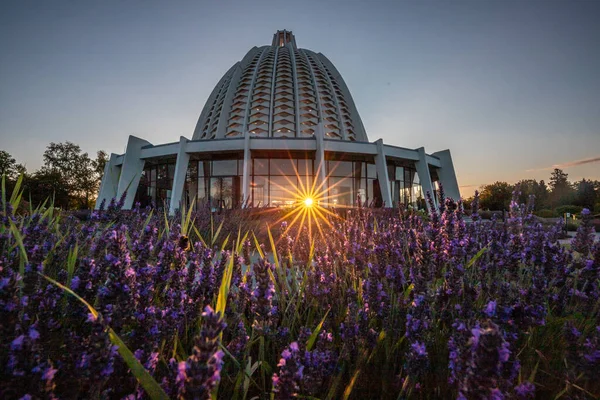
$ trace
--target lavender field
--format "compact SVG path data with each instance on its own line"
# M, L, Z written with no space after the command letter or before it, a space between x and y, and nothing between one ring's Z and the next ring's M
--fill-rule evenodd
M186 212L171 218L150 209L122 211L115 201L83 222L46 204L36 209L24 207L18 190L4 194L0 211L0 399L96 398L265 399L418 399L441 398L479 399L538 398L588 399L600 397L600 243L595 243L588 212L571 247L559 245L560 225L548 230L535 222L528 206L513 203L507 221L481 221L477 215L477 197L469 224L463 220L463 204L444 198L439 212L426 216L408 212L355 209L342 217L328 216L322 231L279 223L261 231L237 226L224 216L211 217L208 212Z

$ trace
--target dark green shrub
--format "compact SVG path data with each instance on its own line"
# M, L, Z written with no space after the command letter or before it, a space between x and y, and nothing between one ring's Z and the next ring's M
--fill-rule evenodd
M566 205L562 206L556 207L555 211L558 216L563 216L565 213L578 214L582 211L582 207L577 206L573 205Z
M556 217L556 216L555 212L550 209L544 209L534 212L535 215L541 218L551 218Z
M579 228L580 222L578 221L574 221L569 219L569 221L566 225L566 227L567 231L572 232L577 231L578 226Z

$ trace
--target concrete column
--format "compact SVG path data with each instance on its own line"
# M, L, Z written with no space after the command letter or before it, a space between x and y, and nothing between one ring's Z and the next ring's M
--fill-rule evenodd
M105 166L103 175L98 195L95 206L98 210L103 200L104 201L107 206L111 199L115 198L117 194L118 183L121 170L121 166L117 166L116 162L118 155L113 152Z
M417 172L419 176L420 183L424 196L426 196L428 191L433 198L434 204L437 209L437 200L434 196L434 190L429 171L429 167L427 161L425 151L423 147L417 149L419 160L415 163ZM429 209L429 203L426 201L428 209ZM432 210L428 210L431 212Z
M322 120L316 125L316 131L314 137L316 141L315 167L314 175L315 183L315 190L318 194L322 194L321 198L322 197L328 197L328 188L326 178L326 162L324 154L324 129Z
M385 207L393 207L392 200L390 190L390 183L389 179L387 166L385 153L383 145L383 141L384 140L380 139L375 142L377 149L377 154L375 158L376 169L383 202Z
M437 171L440 183L442 184L446 196L457 201L460 199L460 193L456 175L454 168L450 150L444 150L431 154L440 159L441 168Z
M180 139L176 163L169 207L169 214L173 215L176 210L180 208L181 201L188 167L190 156L186 151L186 145L188 141L185 137L181 136Z
M243 195L242 203L243 207L247 207L250 202L251 196L250 188L250 184L251 176L250 178L251 166L251 158L250 141L250 137L248 133L246 133L244 139L244 161L243 165L242 188L242 197Z
M121 170L116 197L119 198L127 191L124 204L123 209L132 209L133 203L145 162L141 157L142 146L151 145L151 143L130 134Z

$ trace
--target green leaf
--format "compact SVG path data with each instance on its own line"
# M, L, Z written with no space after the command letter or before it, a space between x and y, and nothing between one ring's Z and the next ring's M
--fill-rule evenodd
M269 238L269 240L271 245L271 249L273 254L274 261L276 268L279 268L279 262L277 254L277 252L273 237L268 224L267 225L267 230Z
M121 356L130 369L130 370L151 399L161 399L168 400L169 398L160 386L137 359L121 339L112 328L108 327L109 337L112 343L118 347L118 351ZM97 310L84 299L65 286L42 273L38 273L44 278L64 291L70 294L86 306L95 318L98 318L99 314Z
M198 237L201 242L203 243L204 247L207 247L206 242L203 238L199 231L198 230L195 225L192 225L194 231Z
M23 239L21 234L19 230L12 220L8 219L10 225L10 229L11 233L15 239L15 240L20 251L19 268L19 273L22 278L25 272L25 266L28 262L27 253L23 243ZM22 294L23 284L23 279L20 279L19 282L20 291L20 295Z
M3 173L1 183L1 187L2 205L4 214L6 214L6 188L5 181L6 175L4 174Z
M264 258L265 256L261 248L257 238L254 233L253 231L252 233L255 245L256 248L261 258Z
M307 351L311 351L314 345L319 333L321 330L326 318L328 315L331 309L328 309L324 316L318 325L316 326L308 340L306 346Z
M220 312L222 316L224 316L227 302L228 295L231 283L232 276L233 270L233 263L234 259L233 254L229 259L229 261L224 272L219 291L216 308L215 312Z
M469 269L478 259L482 257L485 252L487 252L489 244L488 244L479 251L474 257L470 259L466 265L465 269Z
M214 246L222 228L224 222L224 218L219 225L211 240L211 246Z
M78 245L77 241L74 247L75 248L70 249L68 254L67 261L67 266L68 278L67 282L70 283L73 277L75 267L77 259L78 251Z
M23 192L24 191L20 189L23 179L24 174L20 174L18 178L13 189L13 191L11 197L9 201L15 213L17 210L21 200Z

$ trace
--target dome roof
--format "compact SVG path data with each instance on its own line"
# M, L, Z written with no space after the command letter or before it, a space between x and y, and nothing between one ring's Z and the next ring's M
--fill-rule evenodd
M193 140L233 138L243 137L246 132L252 137L284 138L321 136L327 139L359 141L368 141L365 130L350 93L342 77L335 67L323 54L297 48L293 32L283 30L276 33L270 46L253 47L243 59L232 66L214 88L201 113L193 135Z

